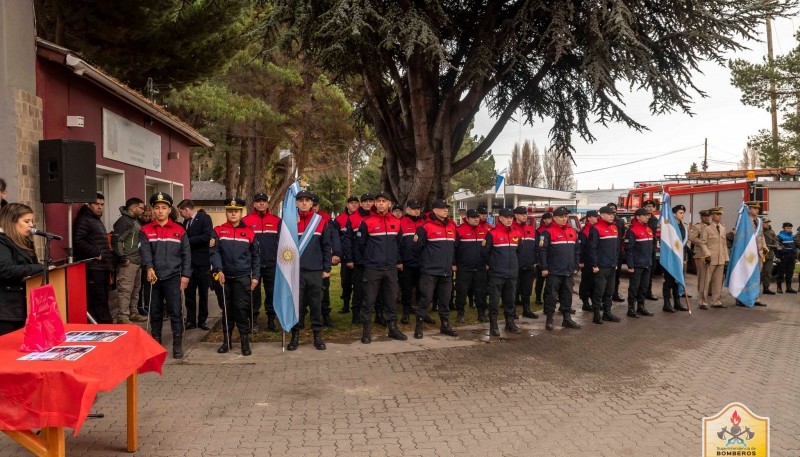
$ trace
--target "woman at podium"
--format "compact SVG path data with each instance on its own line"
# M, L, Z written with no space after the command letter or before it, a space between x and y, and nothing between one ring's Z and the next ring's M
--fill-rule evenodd
M24 327L27 313L25 284L23 278L43 272L43 266L37 262L31 231L34 216L33 211L29 206L18 203L9 203L0 210L0 336Z

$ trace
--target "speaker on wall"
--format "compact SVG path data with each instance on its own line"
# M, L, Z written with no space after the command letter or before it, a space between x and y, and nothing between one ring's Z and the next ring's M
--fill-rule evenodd
M71 203L94 202L96 198L96 147L94 142L57 139L39 141L39 161L41 202L46 203Z

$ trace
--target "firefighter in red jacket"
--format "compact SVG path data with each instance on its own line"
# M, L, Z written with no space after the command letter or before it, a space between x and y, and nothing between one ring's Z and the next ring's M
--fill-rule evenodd
M497 226L489 232L482 243L481 255L484 263L488 267L489 307L490 336L500 336L498 325L499 306L502 299L505 319L505 330L514 333L520 333L519 329L515 324L515 299L518 271L519 243L522 237L521 233L512 227L513 213L511 209L504 208L499 211Z
M535 305L543 305L543 296L546 280L547 279L541 275L541 268L538 264L538 258L537 261L534 295L535 293ZM551 212L545 212L541 217L536 232L536 244L539 245L540 238L543 231L552 224L553 216Z
M456 227L454 222L448 218L448 210L449 206L444 199L436 199L432 205L432 212L422 226L418 228L414 237L414 249L420 265L420 277L419 281L420 297L416 310L416 324L414 334L415 339L423 339L423 326L428 307L436 298L440 320L440 333L450 336L457 336L456 332L452 329L449 323L449 305L452 292L452 273L454 269L454 256L456 237Z
M613 303L612 299L614 291L614 279L620 255L620 245L617 226L615 222L616 210L608 206L599 209L600 219L591 227L586 244L582 246L582 252L586 250L585 261L591 267L593 275L592 282L592 298L594 314L593 322L601 325L603 321L612 322L619 322L620 318L614 315L611 311Z
M371 319L379 293L382 296L385 307L384 311L388 329L389 338L400 340L408 339L397 327L396 300L399 291L397 271L403 269L399 253L401 238L400 221L390 213L391 199L386 192L376 194L375 200L376 212L370 215L361 222L357 235L357 248L363 261L365 298L361 311L361 320L363 328L361 342L365 344L371 343Z
M523 308L523 312L522 316L527 318L538 319L538 315L531 310L531 295L533 291L533 284L536 273L537 255L536 232L533 226L528 224L527 209L521 206L517 206L513 211L515 220L512 225L516 229L521 233L519 252L519 268L517 284L517 299Z
M581 247L581 257L580 262L581 266L581 276L579 288L579 297L582 302L582 310L592 312L593 310L592 302L593 298L592 292L593 288L593 267L587 259L587 250L583 248L587 245L590 229L598 222L599 214L596 210L591 210L587 212L582 229L579 233L579 240Z
M267 327L270 332L278 332L276 324L276 315L273 304L273 295L277 256L278 239L280 231L281 219L269 211L268 202L268 197L265 193L261 192L254 195L252 206L253 211L243 218L242 222L253 231L259 245L261 273L260 284L252 291L252 328L254 333L258 332L258 318L262 304L261 296L262 284L264 293L263 305L267 318Z
M480 218L479 224L483 229L487 231L491 231L494 227L488 221L488 209L484 206L478 206L477 209L479 216L479 220Z
M654 244L654 232L648 224L651 212L644 208L640 208L635 211L634 218L625 235L624 246L626 263L631 274L628 291L628 308L627 317L636 318L640 315L645 316L654 316L651 312L646 309L645 302L648 292L648 287L652 264Z
M350 308L351 298L353 294L353 268L346 266L353 260L349 257L351 253L351 246L353 230L350 224L350 216L358 211L360 204L359 198L355 196L350 196L347 200L345 210L336 216L331 225L331 230L335 230L338 234L341 245L342 255L341 261L340 276L342 292L341 297L343 304L340 314L346 314L350 312Z
M420 265L414 250L414 238L417 233L417 229L426 222L420 215L420 205L418 201L412 199L406 203L405 214L400 221L401 230L403 237L401 244L400 252L403 268L399 273L401 300L403 313L400 321L404 324L408 324L414 301L419 301L419 289ZM426 313L425 317L427 323L435 323Z
M553 213L553 223L542 232L539 242L539 253L538 257L543 276L547 278L545 290L544 310L547 316L546 329L552 331L556 302L559 302L559 310L563 316L562 326L566 328L581 329L580 325L571 319L572 299L572 276L579 264L580 247L577 233L568 223L569 210L564 207L558 207Z
M463 318L468 297L474 297L479 322L486 322L486 314L487 275L485 265L481 257L481 247L488 231L479 225L480 220L478 212L474 209L469 209L466 214L465 222L458 226L457 231L456 249L454 264L456 268L455 290L456 296L455 303L458 315Z
M333 320L330 316L331 312L329 291L330 293L330 277L323 278L322 311L322 317L325 326L331 329L335 327ZM335 266L340 264L342 255L341 242L339 232L335 230L331 230L329 234L330 242L330 249L332 250L331 265ZM330 224L332 222L332 218L330 214L321 210L319 197L313 194L313 205L312 210L321 216L329 228L332 228Z
M352 313L351 325L355 325L361 323L361 312L365 296L364 273L364 259L356 239L362 221L372 214L371 210L375 201L373 197L369 192L361 195L359 208L349 216L349 232L351 236L349 244L350 250L346 267L352 270L351 278L353 289L353 293L351 305Z

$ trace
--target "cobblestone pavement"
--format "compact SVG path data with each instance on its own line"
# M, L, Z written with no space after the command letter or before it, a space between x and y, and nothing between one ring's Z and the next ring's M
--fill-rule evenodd
M361 343L332 344L326 352L315 351L306 341L297 352L281 354L278 344L256 344L253 358L216 354L211 343L195 343L186 362L168 362L162 377L151 374L140 377L140 456L267 456L271 455L348 456L451 456L700 456L702 417L715 414L730 402L741 401L757 414L771 417L771 456L800 456L800 354L800 295L768 296L769 308L746 309L737 307L671 314L661 313L661 302L647 302L657 316L594 326L583 311L576 314L584 329L542 332L543 320L525 322L532 331L488 344L481 342L481 332L462 331L463 339L425 337L429 349L412 340L404 343L375 342L366 353ZM94 409L105 413L105 419L88 419L78 437L67 436L67 454L79 456L123 456L125 441L124 387L100 396ZM27 455L24 450L4 436L0 439L0 457Z

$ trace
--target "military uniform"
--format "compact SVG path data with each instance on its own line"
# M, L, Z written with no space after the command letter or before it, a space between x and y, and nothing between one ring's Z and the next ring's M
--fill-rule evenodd
M700 210L701 221L693 225L690 230L690 241L693 251L693 257L697 274L697 288L700 299L700 306L707 306L708 294L707 266L710 261L710 253L708 247L708 242L705 229L710 223L707 218L709 218L711 214L710 210ZM701 220L706 217L706 221Z
M563 316L562 327L580 329L580 325L571 319L572 296L572 276L578 265L580 258L580 246L577 232L568 224L560 225L555 221L541 233L538 246L538 258L543 274L547 273L544 302L544 311L547 317L546 330L552 330L556 301L559 303L559 310ZM554 211L553 216L565 216L570 213L566 208L560 207Z
M652 285L653 273L658 266L657 257L656 253L659 240L657 238L659 222L659 218L651 213L650 217L647 222L648 227L651 228L653 240L653 250L651 254L651 267L650 274L648 278L646 300L655 300L659 299L652 292ZM644 202L644 206L650 204L657 208L658 206L654 200L649 200Z
M467 222L458 226L455 253L456 276L455 285L456 298L455 302L458 313L463 315L468 298L473 296L479 322L484 322L486 318L487 275L485 265L481 257L481 245L488 231L479 225L472 226ZM467 213L468 218L478 217L477 211L470 209Z
M518 270L518 259L519 243L522 235L515 229L511 225L507 226L498 221L495 228L488 233L482 243L481 256L484 264L488 266L489 312L490 336L500 336L499 329L497 324L500 304L502 300L506 322L506 330L514 332L520 332L514 323L515 307L515 299ZM513 218L513 212L509 209L505 208L500 210L499 217L508 218Z
M624 248L627 267L632 270L628 291L628 317L635 318L639 315L651 316L654 315L645 308L645 300L648 293L648 286L652 268L654 244L654 233L648 224L639 222L635 217L626 233ZM635 216L650 214L644 208L636 209Z
M350 305L353 292L353 269L346 265L353 260L349 257L352 253L351 246L353 236L352 232L352 228L349 222L349 218L351 214L346 207L331 223L331 230L337 232L341 247L342 256L341 256L340 279L342 292L340 297L343 303L342 309L338 312L342 314L346 314L350 312ZM347 203L355 202L359 202L358 197L351 196L347 198Z
M713 221L703 228L703 234L706 240L708 252L706 291L710 291L711 296L708 302L715 307L726 307L720 302L720 297L723 285L725 264L729 261L729 254L726 239L727 232L725 227L721 222L717 223ZM722 214L723 207L717 207L710 210L711 214ZM701 305L701 309L706 309Z
M536 275L537 253L537 245L536 240L537 236L535 228L527 223L527 211L525 207L519 206L514 209L515 219L512 223L513 227L521 233L519 252L519 266L516 295L518 302L523 306L523 317L537 319L538 315L531 310L531 296L533 292L534 280ZM519 223L516 219L516 215L526 215L526 223Z
M357 246L356 237L357 233L363 220L371 215L370 211L359 207L354 213L350 214L348 219L350 239L346 246L350 246L350 253L346 255L348 258L347 268L351 269L350 279L352 284L352 300L351 305L352 315L351 324L355 325L361 322L361 311L364 300L365 293L364 278L364 260L361 249ZM368 200L374 200L371 194L366 193L361 196L361 202Z
M586 218L582 230L578 233L579 241L581 248L581 253L580 264L582 264L581 271L581 279L579 287L579 297L582 302L582 310L587 311L593 311L592 303L593 275L593 267L587 259L587 250L583 249L588 241L590 231L593 225L588 217L599 217L599 212L592 210L586 213Z
M585 262L589 264L593 274L592 285L592 297L594 316L593 322L600 324L602 321L619 322L620 318L614 315L611 311L613 303L612 299L615 286L614 279L618 264L620 245L617 226L614 221L610 223L601 218L589 230L586 243L582 247L582 256L585 250ZM615 210L610 207L606 206L599 210L599 214L616 214Z
M403 270L399 272L400 290L403 314L401 319L401 323L408 324L414 302L419 302L419 297L420 265L414 250L414 239L418 228L422 226L426 221L420 216L413 216L406 214L400 220L400 225L403 238L402 239L400 253L403 266ZM406 205L407 208L414 209L420 209L420 204L415 200L410 200Z
M257 322L262 304L261 293L263 287L264 293L263 306L267 316L268 330L275 332L279 331L275 323L276 315L273 304L273 298L278 242L280 230L281 219L267 210L263 214L255 210L243 218L242 222L254 232L259 248L261 272L260 283L252 292L252 318L253 332L258 330ZM263 193L257 193L252 201L268 200L267 195Z
M546 279L541 273L541 267L537 261L535 284L534 288L535 302L538 305L543 305L543 297ZM539 246L541 235L552 222L552 213L548 212L542 215L540 219L539 225L536 230L536 237L535 239L537 247Z
M762 221L763 233L767 250L765 257L763 268L762 267L760 278L763 289L763 293L767 295L772 295L776 293L770 289L772 274L774 264L775 254L779 243L777 235L772 229L770 225L771 221L767 218L763 216Z
M792 280L797 254L797 249L791 229L793 227L789 224L790 231L782 230L777 234L778 240L778 248L777 252L780 262L777 278L778 288L780 292L782 283L786 284L785 293L798 293L792 286Z

